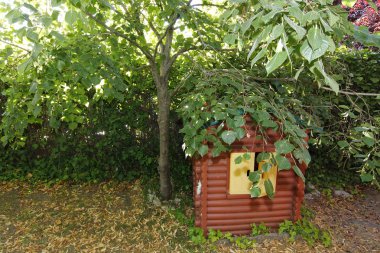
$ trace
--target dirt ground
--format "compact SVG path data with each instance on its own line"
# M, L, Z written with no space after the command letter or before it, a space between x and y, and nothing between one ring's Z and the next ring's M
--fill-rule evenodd
M245 251L230 245L219 245L214 246L206 245L196 246L189 239L187 227L179 222L167 207L158 207L151 204L146 204L139 181L133 184L110 182L94 185L56 185L50 188L45 186L31 186L27 184L16 182L10 183L0 182L0 252L138 252L354 252L380 252L380 197L379 192L369 189L363 189L360 193L349 199L331 197L322 197L307 201L304 205L315 213L314 223L321 227L330 231L333 237L333 244L329 249L321 245L310 247L302 240L298 240L294 243L290 243L283 239L267 239L256 244L255 248ZM190 208L187 214L191 214Z

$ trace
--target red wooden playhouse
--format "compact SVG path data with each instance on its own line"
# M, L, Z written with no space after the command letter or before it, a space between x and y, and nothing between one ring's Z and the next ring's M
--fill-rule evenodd
M265 196L257 198L251 198L249 193L250 183L247 176L247 169L244 165L235 166L234 159L237 155L248 152L254 156L261 152L275 152L274 142L283 138L282 134L271 129L266 130L267 140L256 138L257 134L257 128L251 120L247 120L245 127L247 134L242 140L234 142L231 146L231 152L222 154L218 157L212 158L211 151L200 159L194 159L193 164L193 174L195 213L195 224L206 232L210 229L219 230L223 232L230 232L235 235L248 234L251 232L251 224L255 223L258 224L263 223L267 226L273 228L278 228L279 224L285 220L296 220L301 218L300 211L301 206L304 196L304 183L300 177L295 174L293 170L284 170L277 172L277 167L274 174L269 175L275 188L275 196L272 200ZM251 164L247 164L250 170L260 169L260 164ZM306 171L306 164L297 164L303 173ZM294 165L294 159L287 159ZM253 163L255 159L251 159Z

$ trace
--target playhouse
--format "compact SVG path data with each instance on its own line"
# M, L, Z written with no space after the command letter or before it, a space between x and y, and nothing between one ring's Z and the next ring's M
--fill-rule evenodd
M257 127L249 118L244 126L247 132L246 137L239 141L234 142L231 146L231 152L222 153L219 157L213 158L210 152L201 158L193 160L193 172L195 215L195 224L206 232L210 229L219 230L237 235L251 233L251 224L264 223L267 227L276 228L285 220L296 220L301 217L300 210L304 195L304 182L291 170L274 171L262 174L266 179L270 179L274 187L275 196L272 200L267 197L264 190L259 198L251 198L249 190L252 184L248 179L249 171L261 170L262 163L256 164L254 158L239 164L235 164L234 159L239 155L248 151L253 158L261 152L275 152L274 142L283 138L283 134L270 129L266 130L267 140L257 138ZM306 164L297 164L304 174L306 168ZM288 158L293 165L295 160Z

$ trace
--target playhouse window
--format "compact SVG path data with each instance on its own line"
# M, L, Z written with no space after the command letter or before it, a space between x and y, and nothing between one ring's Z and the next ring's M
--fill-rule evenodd
M250 189L252 186L252 182L248 178L250 172L257 170L261 171L263 164L269 161L263 161L259 163L256 163L256 152L250 152L250 159L247 160L243 159L242 163L236 164L235 159L245 153L240 152L234 152L230 154L229 186L229 194L250 194ZM265 180L271 180L275 191L276 187L277 168L274 164L268 172L264 172L261 174L261 178L258 184L261 190L261 193L260 197L267 195L265 190L264 183Z

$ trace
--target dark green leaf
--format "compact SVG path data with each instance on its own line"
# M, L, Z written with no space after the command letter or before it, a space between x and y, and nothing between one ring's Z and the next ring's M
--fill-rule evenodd
M366 136L362 138L362 140L368 147L372 147L375 143L375 140L372 138Z
M372 182L373 178L373 176L371 174L367 173L362 173L360 176L360 177L363 183L364 182Z

